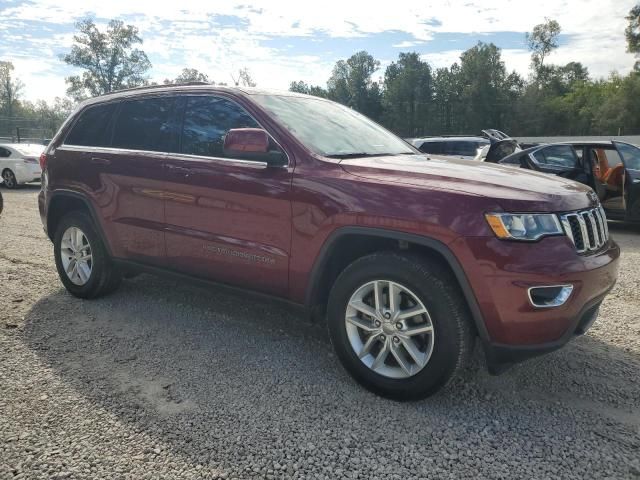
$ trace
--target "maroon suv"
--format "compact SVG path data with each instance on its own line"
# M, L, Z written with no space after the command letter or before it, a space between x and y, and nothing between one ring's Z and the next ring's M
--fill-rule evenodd
M112 291L131 272L142 271L173 274L222 284L238 286L284 299L326 316L332 344L346 369L364 386L382 395L400 399L420 398L432 394L456 374L478 336L492 371L534 355L554 350L590 327L602 301L616 280L619 248L609 237L605 215L592 191L586 186L559 178L499 166L426 156L388 131L349 108L324 99L290 93L187 85L129 90L88 100L66 121L41 158L43 173L39 204L44 227L53 242L57 269L63 284L75 297L94 298Z

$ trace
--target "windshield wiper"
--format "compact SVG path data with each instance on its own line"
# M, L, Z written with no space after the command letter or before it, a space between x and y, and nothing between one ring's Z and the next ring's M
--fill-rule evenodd
M387 156L391 156L398 155L395 153L384 152L380 153L375 153L358 152L354 153L332 154L323 155L328 158L340 159L361 158L372 157Z

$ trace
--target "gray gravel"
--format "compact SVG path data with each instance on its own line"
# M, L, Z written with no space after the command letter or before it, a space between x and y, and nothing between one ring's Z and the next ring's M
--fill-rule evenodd
M67 294L56 277L51 246L42 231L36 205L37 188L31 187L4 193L6 206L0 221L0 479L193 478L537 478L640 478L640 228L610 227L624 251L619 283L602 307L600 318L588 335L578 339L559 352L523 364L498 377L490 377L478 362L445 392L419 403L401 404L382 399L359 388L340 367L321 327L313 325L284 307L144 275L128 281L114 295L95 301L80 301Z

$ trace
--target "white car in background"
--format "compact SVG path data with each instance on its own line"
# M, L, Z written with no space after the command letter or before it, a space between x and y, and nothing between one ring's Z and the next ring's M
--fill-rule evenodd
M27 182L40 181L41 173L41 168L39 162L39 158L45 147L39 144L6 143L8 144L0 144L0 172L6 188L12 189Z

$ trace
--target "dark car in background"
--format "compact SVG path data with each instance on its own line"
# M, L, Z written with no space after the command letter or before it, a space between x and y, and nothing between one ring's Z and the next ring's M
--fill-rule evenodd
M535 146L513 154L498 161L499 164L517 166L521 168L553 174L589 185L597 194L610 219L634 222L640 222L640 148L629 143L614 141L577 141Z

